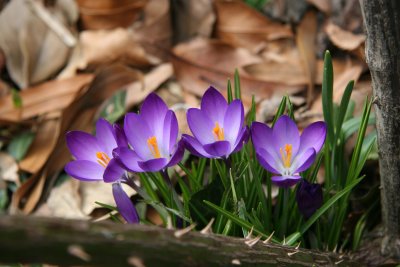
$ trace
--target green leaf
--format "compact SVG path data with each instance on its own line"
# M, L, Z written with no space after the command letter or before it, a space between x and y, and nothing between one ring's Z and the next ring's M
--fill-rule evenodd
M277 111L273 120L272 125L273 126L279 118L279 117L283 115L285 111L287 103L287 98L288 97L284 96L281 101Z
M336 130L339 131L335 134L338 135L338 132L342 129L342 125L345 118L347 112L350 99L353 89L354 85L354 81L350 81L346 87L343 95L341 101L339 109L339 113L336 125Z
M227 93L228 103L231 103L233 101L232 88L231 82L229 78L227 84Z
M23 104L23 103L22 99L18 90L14 88L13 87L11 91L12 95L12 98L14 107L17 108L21 108Z
M234 78L234 86L235 98L237 99L241 99L241 91L240 78L239 74L238 69L235 69Z
M12 139L7 148L8 153L11 155L18 161L22 160L26 154L35 137L35 134L31 132L23 132Z
M7 188L0 188L0 210L5 210L5 207L6 209L8 203L8 199Z
M218 178L213 180L210 184L206 186L201 190L193 194L189 202L189 208L192 219L196 222L201 223L201 222L207 224L211 219L216 217L215 211L206 206L203 201L207 200L211 201L215 203L220 203L224 192L224 187L221 181L222 180ZM197 225L200 227L203 225Z
M235 223L243 228L247 229L248 231L252 229L253 227L253 232L265 238L268 238L269 236L268 234L260 230L255 227L250 223L242 219L228 211L227 211L212 203L210 201L204 200L204 203L210 207L217 212L231 220ZM272 241L276 243L280 243L279 242L276 238L272 237Z
M333 111L333 68L331 56L329 51L325 51L324 63L322 87L322 97L323 111L324 119L327 124L328 136L328 140L331 147L334 141L334 133L333 131L335 126L333 119L334 118Z
M301 227L299 231L301 235L296 235L290 238L290 244L289 241L285 242L289 245L292 245L296 243L299 238L311 227L311 225L315 223L318 218L322 215L334 204L342 197L352 190L363 178L364 177L362 177L355 180L351 183L345 187L345 188L337 193L322 205Z
M115 122L126 113L126 109L125 105L126 99L126 93L125 89L114 94L108 101L101 113L100 116L104 118L111 123Z
M113 206L106 204L96 201L95 200L95 204L99 205L100 207L105 208L112 211L117 211L117 208Z

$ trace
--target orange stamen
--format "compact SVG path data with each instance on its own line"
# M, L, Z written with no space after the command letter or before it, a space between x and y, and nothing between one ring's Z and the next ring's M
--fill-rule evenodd
M155 136L153 136L147 139L147 143L148 147L152 154L154 158L161 158L161 154L158 145L157 140Z
M103 152L96 152L96 157L98 158L97 162L105 168L106 168L106 167L110 161L110 159L107 154L106 154Z
M285 144L285 145L284 149L280 148L280 152L282 160L284 167L289 168L290 168L291 164L292 150L292 145L290 144Z
M220 127L218 121L217 123L216 121L215 126L213 129L213 134L216 141L220 141L224 140L224 129Z

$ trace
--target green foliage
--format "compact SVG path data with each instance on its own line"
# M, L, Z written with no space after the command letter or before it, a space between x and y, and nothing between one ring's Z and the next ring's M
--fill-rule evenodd
M31 132L23 132L12 139L7 148L7 152L12 156L18 161L22 160L26 154L30 146L33 141L35 134Z

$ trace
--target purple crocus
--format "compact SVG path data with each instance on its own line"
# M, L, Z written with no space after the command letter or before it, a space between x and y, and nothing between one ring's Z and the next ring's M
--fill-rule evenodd
M118 148L115 152L128 170L136 172L148 172L165 171L165 169L178 163L182 158L184 150L183 141L177 141L179 128L175 113L169 109L160 97L153 93L144 100L139 114L129 113L125 115L124 129L128 142L132 148Z
M188 125L193 135L183 135L183 139L185 143L186 148L193 154L200 157L215 158L226 158L232 153L239 151L248 140L249 136L248 128L244 124L244 110L242 102L238 99L234 100L229 105L220 92L211 86L202 97L200 109L196 108L188 109L187 116Z
M287 116L283 114L277 121L273 128L271 128L264 124L259 122L253 122L251 129L252 140L254 145L257 157L261 165L267 170L275 174L281 174L272 177L272 181L279 186L285 187L289 187L297 183L301 178L299 174L309 168L315 160L316 155L321 149L325 141L326 133L326 124L321 121L313 123L306 128L301 135L295 123Z
M76 160L69 162L65 167L65 171L72 177L82 181L98 181L113 182L113 192L117 207L121 215L130 223L138 223L138 218L136 210L129 198L120 186L120 182L126 179L125 172L123 166L118 159L113 157L113 151L117 146L126 147L128 146L125 136L121 128L117 125L112 126L109 122L101 118L96 125L96 136L80 131L71 131L67 133L66 138L67 145L71 153Z
M306 220L313 215L316 210L322 206L323 201L323 197L321 185L317 183L309 183L306 179L302 179L297 189L296 195L296 199L298 206L299 210Z

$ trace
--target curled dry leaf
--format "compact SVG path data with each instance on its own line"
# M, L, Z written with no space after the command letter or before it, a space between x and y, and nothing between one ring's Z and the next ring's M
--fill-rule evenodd
M321 11L326 14L330 14L332 8L331 5L331 1L329 0L307 0L308 3L313 5Z
M150 54L167 61L169 55L168 53L172 43L172 29L170 11L170 0L149 0L149 1L144 10L143 21L134 24L132 28L135 34L146 51Z
M363 34L354 34L351 32L343 29L331 22L329 22L325 28L325 32L326 32L329 38L335 46L339 47L340 49L347 50L351 51L356 49L363 45L365 41L365 35Z
M3 120L17 123L24 120L30 119L39 115L55 111L64 109L74 101L81 90L92 81L94 75L88 74L81 74L68 79L58 80L53 80L31 87L27 90L21 92L20 96L22 100L22 108L16 108L13 103L12 95L8 95L0 98L0 120Z
M274 22L246 4L239 1L216 1L215 4L217 15L217 26L216 31L218 38L233 45L247 48L254 52L260 51L264 46L267 41L283 38L293 37L293 35L289 25L285 25L278 22Z
M252 94L257 98L267 98L274 93L278 93L283 94L296 92L302 89L301 87L278 84L273 82L269 82L258 79L242 71L241 67L246 65L263 62L261 58L254 55L244 48L236 48L222 42L213 40L196 39L190 42L181 44L174 47L172 61L177 79L184 89L189 91L199 96L201 96L210 85L213 85L224 92L225 91L227 78L233 78L234 68L238 68L240 73L242 93L245 104L250 104Z
M31 85L45 80L57 73L67 60L69 53L69 48L49 26L31 10L30 1L16 0L9 3L0 14L0 47L4 52L6 59L6 66L9 73L14 82L24 89ZM51 12L51 16L67 28L76 22L74 14L78 11L74 9L74 1L70 0L57 1Z
M6 153L2 152L0 152L0 180L12 182L16 183L18 185L20 184L18 172L18 165L16 161L13 157Z
M316 64L316 57L315 53L316 49L317 22L316 14L314 10L309 10L305 15L300 23L297 28L296 43L300 53L302 61L303 68L305 72L308 79L307 86L308 86L307 95L307 105L310 105L314 97L314 87ZM287 77L290 79L290 76Z
M78 45L74 49L73 54L68 65L59 76L63 78L74 76L77 70L89 69L93 69L99 66L117 62L121 62L130 65L140 67L150 66L160 63L159 59L147 54L143 47L139 43L137 39L131 31L121 28L111 30L85 31L80 33Z
M58 173L62 170L64 166L70 159L70 155L65 143L65 138L64 134L69 130L76 130L91 131L94 124L94 118L98 110L102 103L116 92L128 84L138 79L140 76L138 72L120 65L111 65L98 72L88 89L83 93L76 97L74 101L66 108L62 112L60 119L60 128L56 143L42 169L36 173L33 173L31 177L17 189L13 196L10 210L14 213L22 212L27 214L33 211L40 199L44 199L48 196L49 190L52 186Z
M137 19L148 0L117 0L119 1L111 0L77 0L79 11L81 15L82 25L85 29L92 30L107 29L111 29L119 27L128 27Z

